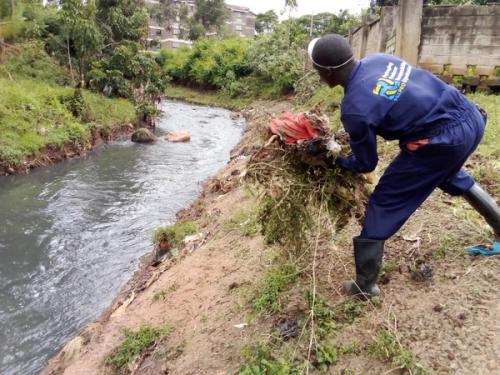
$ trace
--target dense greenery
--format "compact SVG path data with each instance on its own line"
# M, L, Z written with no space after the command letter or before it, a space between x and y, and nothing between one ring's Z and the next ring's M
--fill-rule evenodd
M42 6L41 2L33 0L12 0L10 8L3 6L0 16L7 21L1 23L0 33L9 44L13 44L35 39L40 41L40 46L67 68L71 79L69 83L83 88L88 86L109 96L130 98L140 104L144 101L153 102L164 90L166 80L151 54L141 53L145 46L149 16L143 2L139 0L91 0L83 2L79 0L64 0L60 8L53 6Z
M270 10L264 13L257 14L255 22L255 28L258 33L262 33L263 32L267 33L272 31L273 30L275 25L279 23L279 19L277 14L276 14L274 10Z
M233 37L226 39L201 39L195 42L192 48L185 47L174 50L162 50L157 59L163 67L165 73L176 83L194 85L203 88L212 88L221 89L228 97L274 97L295 92L304 74L307 61L305 49L310 38L330 32L345 33L351 28L357 26L361 20L344 10L337 14L323 13L313 16L304 16L296 19L291 18L279 23L277 16L272 10L257 16L256 25L259 35L253 40L247 38ZM288 7L293 7L295 2L289 2Z
M20 79L13 81L0 77L0 165L16 165L27 155L36 155L44 146L51 145L57 146L70 142L74 144L85 144L90 140L92 129L100 131L102 135L107 135L112 125L130 122L135 120L135 113L133 105L128 100L116 100L105 98L100 95L85 91L81 94L83 98L83 104L79 110L79 104L75 102L75 90L71 88L56 86L49 83L27 79Z
M26 157L36 155L46 146L58 147L68 143L88 146L92 134L99 130L103 136L109 135L113 125L135 122L138 113L142 121L150 123L157 112L153 102L164 92L168 79L152 55L143 52L149 17L142 0L64 0L59 7L51 5L47 6L36 0L11 0L0 2L0 166L15 165L23 161ZM88 92L85 87L107 96L124 99L108 99L99 94Z

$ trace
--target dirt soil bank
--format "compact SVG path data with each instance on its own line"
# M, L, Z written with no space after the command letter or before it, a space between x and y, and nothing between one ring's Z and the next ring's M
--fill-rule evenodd
M200 228L200 234L184 244L176 258L164 258L159 262L146 263L101 318L89 325L54 358L41 374L228 374L237 373L245 361L245 348L260 340L267 340L277 324L301 313L291 292L285 309L277 315L256 317L251 314L246 291L256 287L270 265L274 249L265 244L260 234L250 236L229 223L236 213L253 208L257 202L242 181L248 159L257 148L253 130L289 107L288 103L261 103L246 112L249 126L240 144L232 153L232 160L217 176L207 182L200 198L191 208L178 214L178 218L194 220ZM372 354L369 348L382 327L395 333L400 345L413 352L419 365L429 373L442 374L500 374L500 320L500 257L469 257L465 252L466 245L489 238L488 228L464 202L436 192L416 213L400 232L387 243L384 272L381 281L384 297L381 305L363 304L351 319L338 325L335 338L337 346L354 349L340 351L337 360L328 370L309 369L307 373L354 374L388 374L405 373L392 362ZM354 221L331 242L320 247L317 258L318 286L334 306L345 306L349 301L340 291L342 280L352 277L354 270L351 239L360 229ZM141 352L129 365L118 369L107 364L106 360L124 340L124 328L135 330L146 325L158 327L167 324L172 328L169 334ZM434 276L423 280L415 272L423 263L432 268ZM284 375L288 372L254 372Z
M135 129L134 124L121 124L113 127L108 136L104 138L97 128L92 132L91 137L88 142L75 144L69 142L59 146L49 145L40 150L36 156L27 157L24 161L16 165L0 165L0 176L21 173L28 173L32 169L49 165L67 159L82 157L86 155L96 147L104 142L108 142L132 134Z

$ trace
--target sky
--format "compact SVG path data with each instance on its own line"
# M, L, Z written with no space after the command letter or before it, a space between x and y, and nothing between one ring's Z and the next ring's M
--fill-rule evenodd
M370 0L297 0L298 4L298 11L291 14L297 16L314 13L327 12L335 13L342 9L348 9L352 13L360 14L361 9L369 7ZM257 14L272 9L279 15L284 8L285 0L226 0L226 3L236 5L249 7L251 11Z

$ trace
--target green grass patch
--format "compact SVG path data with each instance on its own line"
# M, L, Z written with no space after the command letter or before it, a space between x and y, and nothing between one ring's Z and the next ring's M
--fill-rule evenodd
M69 74L59 65L57 61L46 53L42 42L37 41L24 44L17 44L9 49L4 63L0 65L0 78L9 79L16 81L20 79L29 79L57 85L67 85L71 84L71 80Z
M339 86L332 88L325 85L321 85L314 93L307 102L307 106L310 108L320 105L327 112L331 112L336 111L340 109L340 105L343 98L343 89Z
M252 298L252 306L255 312L259 314L272 314L281 310L283 306L283 299L281 295L282 292L295 281L300 274L300 272L296 265L290 264L284 264L275 266L267 271L262 279L255 288Z
M231 217L224 225L224 229L228 231L237 231L244 236L248 237L252 237L256 235L259 231L257 219L257 209L243 209L235 212Z
M360 347L357 341L354 341L350 344L344 345L339 348L339 352L341 355L345 355L356 354L360 352Z
M198 227L195 222L186 220L187 221L181 221L174 224L157 229L154 235L154 242L160 242L165 241L169 243L172 247L177 247L186 236L192 235L198 233Z
M488 114L488 120L485 135L479 147L479 152L484 156L490 156L498 159L500 156L500 143L498 139L500 132L500 95L488 95L480 93L476 93L468 95L469 98L483 108Z
M13 81L0 77L0 164L9 165L15 165L21 162L25 157L38 154L43 147L49 145L59 146L68 142L82 145L90 139L92 127L109 129L112 125L135 121L135 111L133 105L129 101L112 99L88 92L83 92L83 113L75 115L72 110L72 104L75 93L74 89L57 86L44 82L24 79Z
M121 98L108 98L98 94L92 93L88 91L83 91L84 100L89 112L87 114L88 118L100 128L104 128L105 127L110 128L115 125L135 122L136 118L136 113L134 105L129 100Z
M254 100L251 98L232 98L228 95L226 95L219 91L213 90L199 90L177 85L169 85L165 93L168 98L186 101L192 103L196 104L221 107L233 110L240 110L249 105Z
M144 326L135 331L130 330L126 328L123 331L125 338L119 347L110 355L106 358L106 364L121 368L130 363L134 360L134 358L150 347L158 340L164 337L170 333L172 329L172 325L167 325L158 328L156 327Z
M363 314L364 308L365 305L360 301L356 300L358 299L351 298L342 303L339 308L339 315L343 318L341 319L351 325L355 320Z
M240 375L297 375L302 373L302 368L300 368L289 360L286 356L278 356L273 355L273 351L269 343L265 343L257 342L254 346L245 348L244 353L246 360L244 365L242 365L238 373Z
M372 343L368 347L368 353L376 358L385 361L390 361L401 369L409 370L413 373L423 374L427 373L416 363L416 359L413 353L408 349L402 347L395 335L386 329L382 329L374 339Z

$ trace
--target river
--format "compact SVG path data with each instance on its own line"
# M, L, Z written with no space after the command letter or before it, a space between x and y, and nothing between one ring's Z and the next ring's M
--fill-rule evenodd
M229 111L164 100L162 107L164 114L158 122L158 130L160 134L170 130L188 130L192 135L192 142L171 144L160 137L157 143L152 145L138 145L128 141L118 141L100 147L84 159L66 161L53 166L36 170L30 174L0 178L0 374L37 374L60 348L106 308L138 267L140 257L152 249L152 234L157 226L174 223L176 212L192 203L200 192L200 183L226 164L229 159L229 153L239 140L243 129L243 120L231 120Z

